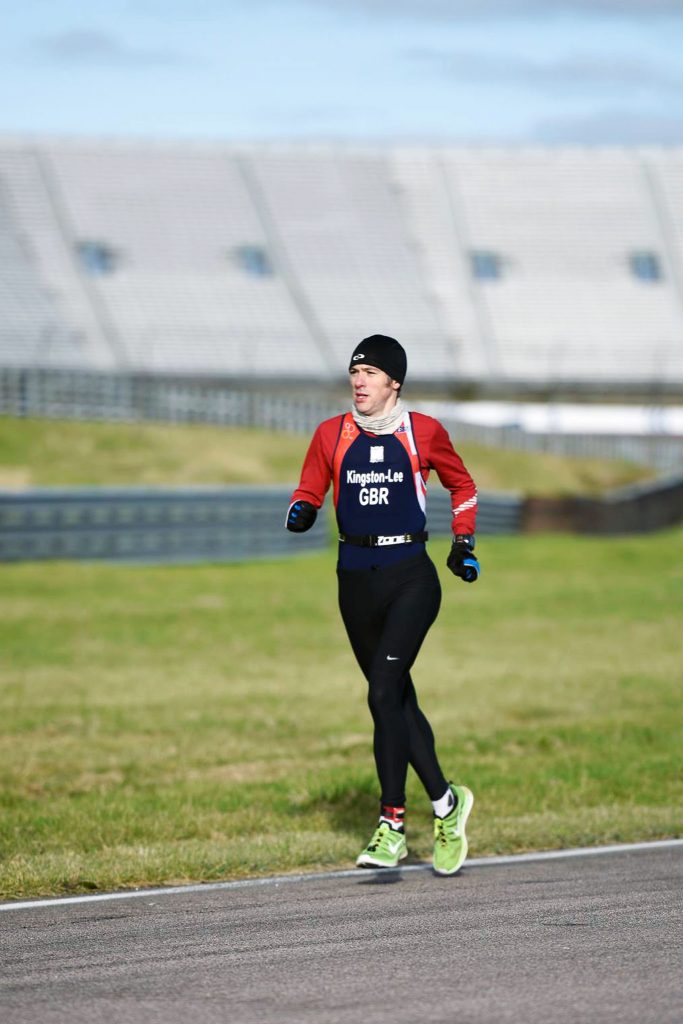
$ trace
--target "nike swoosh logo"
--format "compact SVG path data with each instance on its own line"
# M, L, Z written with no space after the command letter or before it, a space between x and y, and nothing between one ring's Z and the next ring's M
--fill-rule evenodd
M399 660L399 658L397 657L387 656L387 660L393 661L394 660Z

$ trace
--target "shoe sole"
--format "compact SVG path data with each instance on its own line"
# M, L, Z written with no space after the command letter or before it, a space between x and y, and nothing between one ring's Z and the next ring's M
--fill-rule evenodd
M466 787L458 787L459 791L465 794L465 802L462 821L462 856L457 865L453 868L448 870L438 868L433 865L433 869L436 874L442 876L451 876L459 871L466 859L468 851L468 842L465 832L465 828L474 803L474 797L472 792Z
M393 868L397 866L399 862L408 856L408 851L406 849L398 855L397 860L392 863L381 862L373 859L370 855L365 855L361 854L356 861L356 866L363 868Z

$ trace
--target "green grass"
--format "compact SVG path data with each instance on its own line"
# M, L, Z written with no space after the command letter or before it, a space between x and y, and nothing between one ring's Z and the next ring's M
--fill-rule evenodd
M309 437L267 430L228 428L200 425L125 424L0 418L0 488L19 489L32 486L287 483L297 480ZM609 460L572 458L550 454L496 450L466 443L458 448L481 490L519 491L537 495L564 495L599 492L653 476L646 467Z
M0 418L0 487L22 488L32 486L201 484L266 483L288 482L297 479L307 440L297 435L245 428L224 428L202 425L133 424Z
M347 645L336 608L334 554L330 552L293 560L245 565L138 568L90 564L25 564L4 568L0 604L0 645L4 667L0 697L1 895L12 898L351 865L374 823L377 797L364 685ZM551 536L481 539L483 577L469 588L442 570L447 548L443 541L430 545L444 584L444 605L420 657L415 676L422 703L434 726L440 755L448 775L471 786L477 796L470 830L472 855L675 836L683 832L683 745L680 691L680 609L683 530L653 536L610 540ZM411 773L409 784L409 838L412 857L430 857L430 806Z

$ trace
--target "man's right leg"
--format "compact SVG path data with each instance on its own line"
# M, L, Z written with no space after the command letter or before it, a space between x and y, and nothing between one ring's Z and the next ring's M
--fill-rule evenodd
M339 571L339 601L341 613L354 654L368 682L368 702L374 725L373 748L383 804L392 807L403 807L405 800L405 783L409 761L410 741L408 725L403 712L403 692L407 678L406 667L409 653L405 646L406 636L396 636L396 653L385 652L387 627L386 603L381 571Z
M436 570L428 557L417 562L401 563L395 567L385 597L386 604L381 636L369 673L369 700L375 723L375 751L380 777L391 779L400 769L404 786L408 763L412 764L432 801L446 792L447 784L436 757L433 732L418 703L410 672L427 633L438 613L441 597L441 590ZM400 735L403 744L400 748L394 739Z
M435 800L445 792L447 784L436 758L432 729L418 705L410 670L427 632L437 615L440 603L440 587L436 571L430 560L425 558L416 563L414 559L384 571L339 572L340 590L340 609L354 653L369 683L368 700L374 723L374 752L384 803L391 805L402 805L405 799L405 781L408 763L412 763L431 799Z
M384 619L383 609L377 599L378 591L375 571L351 571L339 571L339 606L351 645L360 667L369 684L369 703L374 723L374 740L375 758L381 793L379 822L369 842L355 862L361 867L395 867L407 854L403 819L405 807L405 777L407 773L409 750L408 728L401 714L395 721L392 735L394 755L391 760L391 773L384 770L385 759L381 754L380 732L370 696L373 689L373 663L382 638ZM393 687L400 690L403 684L399 678L393 681Z

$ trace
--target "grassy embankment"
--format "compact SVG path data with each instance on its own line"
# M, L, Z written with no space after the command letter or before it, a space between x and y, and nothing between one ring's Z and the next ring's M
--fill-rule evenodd
M244 876L351 863L374 822L377 796L364 687L337 619L332 552L294 560L251 565L139 568L101 565L33 564L5 567L0 598L0 641L5 677L0 691L2 838L0 893L4 898ZM481 539L482 580L468 588L443 571L444 605L419 661L415 679L449 774L471 785L477 797L470 828L472 855L680 835L683 828L683 778L680 685L680 607L683 530L655 536L608 540L550 536ZM409 833L412 857L430 857L430 805L411 775ZM441 570L447 549L443 541L430 545Z
M32 486L284 483L296 481L308 438L298 435L261 430L231 429L199 425L120 424L0 418L0 488L19 489ZM646 468L611 460L569 458L545 453L539 454L495 450L472 444L459 445L454 441L481 490L519 491L537 495L595 493L652 476Z

